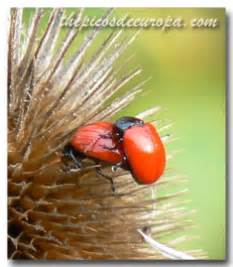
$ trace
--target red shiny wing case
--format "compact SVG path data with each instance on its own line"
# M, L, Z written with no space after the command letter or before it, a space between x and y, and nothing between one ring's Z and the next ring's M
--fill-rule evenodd
M79 128L74 135L71 142L74 148L88 156L99 160L113 164L119 163L121 160L121 155L120 151L117 147L117 145L113 138L112 134L113 128L113 124L109 122L98 122L86 125Z

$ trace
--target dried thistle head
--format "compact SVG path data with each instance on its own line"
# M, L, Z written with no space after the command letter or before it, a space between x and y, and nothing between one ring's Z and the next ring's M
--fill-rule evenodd
M127 36L122 40L123 31L113 31L89 58L84 56L102 28L95 28L87 33L81 45L73 53L67 60L66 55L70 52L72 44L81 31L81 27L68 29L63 40L58 42L61 31L60 21L64 11L60 9L52 10L46 27L40 37L39 32L43 10L39 9L34 13L29 29L26 33L22 20L23 9L12 9L10 19L8 62L8 114L9 122L8 153L8 181L9 209L8 213L9 257L13 259L25 258L31 259L177 259L202 258L202 253L198 250L180 252L169 247L189 239L181 233L192 224L188 213L179 197L184 191L161 195L159 189L177 183L183 183L183 179L175 175L171 176L168 170L157 184L149 186L138 185L128 172L120 172L113 178L117 191L114 195L107 180L101 179L93 168L77 172L62 172L61 150L70 139L74 131L81 125L100 120L111 120L112 116L127 106L142 89L144 82L138 84L125 94L115 98L116 93L127 83L142 72L140 68L132 69L126 74L122 74L121 69L124 62L117 67L115 63L137 35ZM158 111L158 106L137 115L144 120ZM169 124L158 128L161 134L167 131ZM80 9L76 16L81 17L84 11ZM167 237L166 244L157 243ZM180 239L171 237L180 232ZM164 138L164 143L169 142L170 138ZM110 16L111 9L104 16Z

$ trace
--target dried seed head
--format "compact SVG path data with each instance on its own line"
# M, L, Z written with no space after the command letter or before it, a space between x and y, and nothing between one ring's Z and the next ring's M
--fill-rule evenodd
M8 215L9 233L9 257L16 259L20 258L41 259L167 259L181 256L189 258L193 255L201 259L202 251L192 251L189 256L168 248L188 239L188 237L174 238L163 245L153 242L145 243L152 240L139 229L149 229L150 235L157 240L182 231L191 225L188 211L183 208L183 204L179 199L179 195L183 195L183 191L168 195L156 196L156 192L161 187L183 182L179 177L166 174L156 185L143 186L136 184L128 172L115 172L114 181L118 192L112 194L109 183L98 176L94 168L76 172L63 172L60 151L69 140L75 129L81 125L90 122L109 119L128 104L140 91L144 83L138 84L124 95L114 98L115 93L136 76L140 74L140 69L130 70L128 74L119 76L120 70L126 63L122 62L118 70L114 65L129 44L135 39L135 35L126 38L117 46L123 31L113 31L89 59L84 56L102 28L94 28L84 39L82 44L77 48L69 59L65 60L72 44L81 31L81 27L69 29L62 41L57 41L61 31L60 21L64 11L60 9L53 9L46 27L40 36L39 32L43 10L39 9L34 13L27 35L22 20L23 11L15 8L11 10L9 37L8 64L8 88L9 148L8 179L9 211ZM159 109L156 107L137 115L141 118L145 118L156 113ZM84 10L80 10L76 16L82 16ZM110 16L110 10L103 17ZM25 33L25 41L21 39Z

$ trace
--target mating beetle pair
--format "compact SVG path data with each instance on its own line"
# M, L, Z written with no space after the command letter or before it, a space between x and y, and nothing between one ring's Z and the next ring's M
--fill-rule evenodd
M136 181L141 184L150 184L158 180L164 171L166 162L166 155L164 146L158 133L153 125L149 123L144 123L144 121L140 119L132 117L122 117L114 123L106 122L97 122L79 127L72 138L70 143L64 148L64 155L69 156L74 160L79 168L82 168L80 160L81 158L88 157L100 162L104 162L116 167L120 167L131 172Z

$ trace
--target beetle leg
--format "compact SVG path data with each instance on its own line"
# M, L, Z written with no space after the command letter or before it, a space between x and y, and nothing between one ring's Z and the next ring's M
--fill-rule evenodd
M83 155L78 152L79 151L74 150L74 148L69 144L67 144L64 149L63 152L64 159L67 159L72 160L73 164L67 164L66 160L64 160L64 166L63 171L68 172L68 171L72 171L72 172L80 170L82 167L81 159L83 158Z
M70 153L71 160L72 159L74 162L76 167L77 166L79 169L82 168L82 164L80 158L78 158L76 154L75 156L72 150Z
M75 172L80 171L81 168L75 164L63 164L63 166L61 166L61 170L66 173L71 172Z
M129 164L127 160L127 158L128 157L124 156L122 157L122 161L112 166L112 172L116 172L119 168L121 168L125 170L130 170L130 168Z
M115 172L120 168L122 168L122 162L120 162L112 166L112 171Z
M110 182L112 191L114 194L116 190L115 187L114 182L112 178L112 177L102 173L101 169L100 168L96 168L97 173L102 176L102 177L106 179Z

